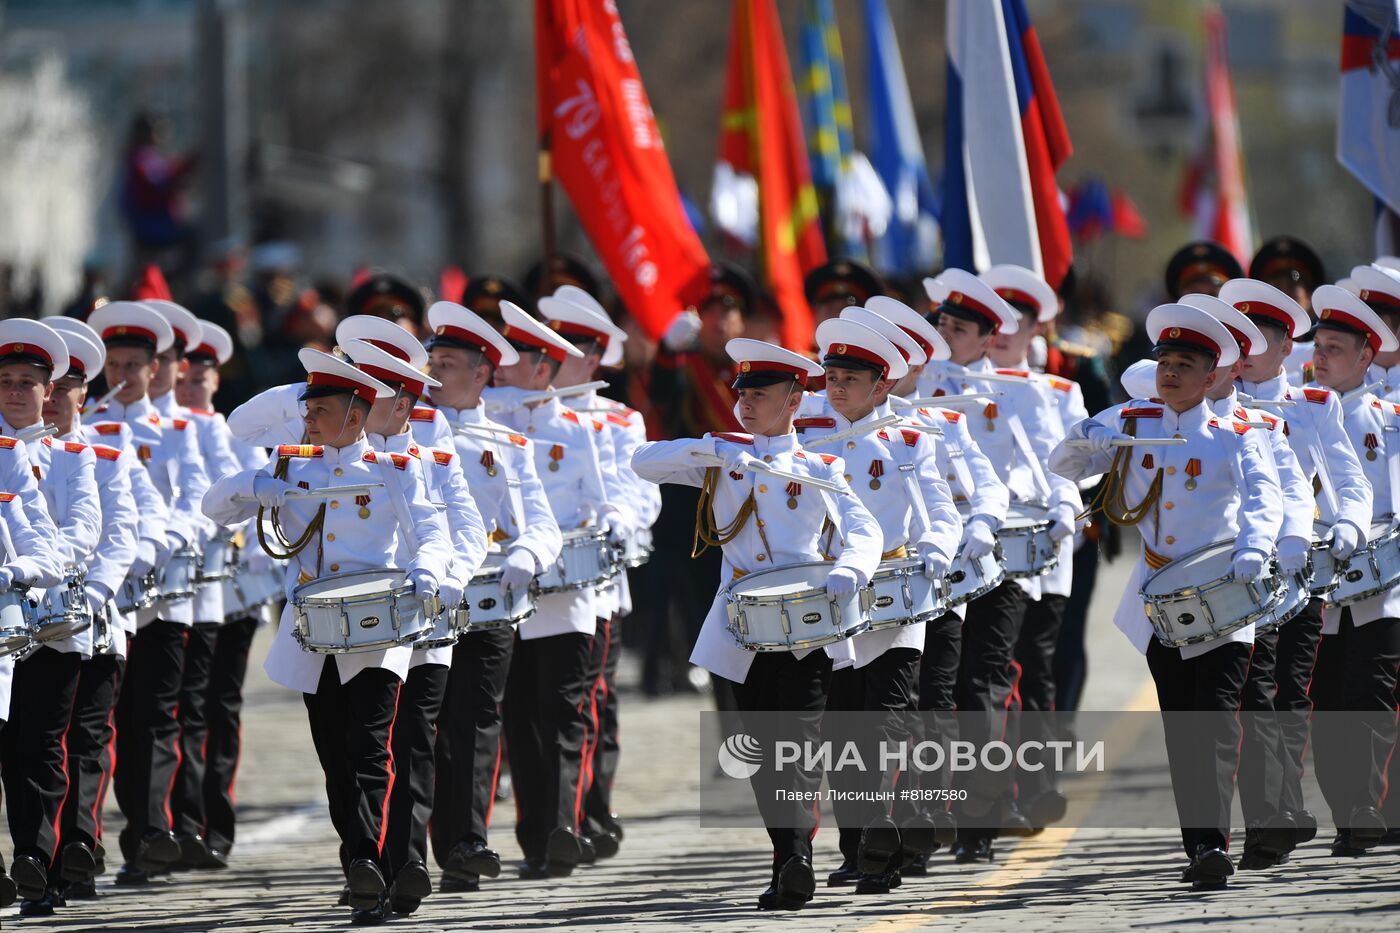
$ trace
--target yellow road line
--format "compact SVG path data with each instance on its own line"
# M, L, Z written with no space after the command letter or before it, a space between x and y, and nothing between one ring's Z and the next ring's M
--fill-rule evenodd
M968 884L966 897L939 900L920 905L920 913L901 913L857 929L854 933L900 933L946 917L948 911L980 906L993 901L1010 888L1043 875L1076 835L1077 825L1096 802L1108 779L1107 771L1089 776L1075 796L1065 817L1066 826L1062 828L1050 827L1037 836L1021 840L998 869ZM1119 720L1104 737L1106 748L1130 744L1142 730L1140 717L1130 716ZM1154 685L1148 680L1123 710L1130 713L1151 711L1157 708ZM944 873L938 880L945 885L953 883L953 876Z

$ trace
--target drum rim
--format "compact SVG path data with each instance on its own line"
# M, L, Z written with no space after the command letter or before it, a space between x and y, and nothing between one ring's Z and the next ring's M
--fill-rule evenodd
M1193 549L1169 561L1166 565L1153 571L1143 582L1139 588L1139 595L1147 600L1147 587L1173 564L1180 562L1214 549L1225 547L1233 548L1236 540L1232 538L1210 543ZM1187 592L1195 588L1186 588L1171 591L1160 595L1168 596ZM1223 578L1215 578L1212 583Z
M770 599L774 597L746 597L734 594L733 587L742 581L749 581L770 574L802 568L825 568L828 573L835 568L835 563L831 561L802 561L763 569L749 572L725 585L721 591L732 601L736 601L741 598L760 599ZM810 588L814 590L821 588L819 586Z
M415 586L407 581L407 572L398 568L383 568L356 571L316 578L293 588L291 600L316 600L317 604L336 603L354 603L369 598L383 598L386 593L382 591L372 597L368 594L348 597L332 597L303 594L303 590L309 586L334 580L347 580L358 576L392 574L396 573L401 575L402 582L389 590L387 594L397 596L402 589L411 593Z
M1277 573L1266 579L1278 580L1278 585L1273 588L1268 601L1254 611L1224 627L1206 634L1193 634L1180 639L1166 639L1157 624L1160 605L1191 600L1205 602L1202 597L1227 586L1246 585L1227 577L1218 577L1204 584L1195 585L1156 596L1148 596L1146 586L1164 570L1165 566L1153 573L1139 588L1139 596L1142 600L1157 640L1165 646L1179 648L1222 639L1250 625L1255 625L1276 610L1287 594L1288 586L1285 574ZM1234 546L1232 539L1196 548L1175 560L1181 560L1226 545Z
M1400 537L1400 524L1392 523L1387 531L1380 537L1369 540L1364 548L1359 549L1343 562L1334 561L1334 585L1331 593L1341 588L1344 570L1361 555L1365 554L1374 580L1378 581L1378 585L1363 592L1347 594L1344 600L1327 600L1327 606L1344 607L1382 594L1393 588L1400 580L1400 575L1388 583L1380 583L1379 569L1374 559L1374 555L1378 544Z
M741 649L757 653L789 652L803 650L813 650L837 643L870 631L870 623L868 619L862 619L859 625L831 636L823 636L819 639L805 640L799 642L783 643L769 642L747 643L738 640L736 634L735 639Z

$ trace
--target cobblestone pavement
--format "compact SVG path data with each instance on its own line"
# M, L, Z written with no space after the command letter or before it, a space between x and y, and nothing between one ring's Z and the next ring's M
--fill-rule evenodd
M911 930L1147 929L1189 925L1234 927L1266 919L1289 930L1395 930L1400 912L1400 849L1383 850L1359 861L1332 859L1322 838L1299 850L1287 867L1238 877L1229 890L1207 895L1193 894L1175 879L1183 863L1176 832L1052 829L1037 837L1004 844L993 865L957 866L945 855L937 855L928 878L911 878L887 897L864 897L822 888L807 910L777 916L755 911L755 897L766 884L767 838L759 829L702 829L698 822L699 714L706 701L694 695L649 701L633 691L623 695L623 760L614 799L626 826L626 839L617 858L549 883L518 881L509 867L520 856L511 834L512 806L496 808L493 842L508 863L506 873L474 895L436 895L412 918L394 919L391 927L431 930L506 930L580 926L616 930L776 928L882 933ZM104 877L99 901L73 904L52 918L20 920L12 907L3 913L4 925L23 930L306 931L348 928L348 910L334 905L340 884L335 862L336 845L299 697L268 683L258 663L251 666L245 726L246 751L238 787L242 821L230 871L181 875L147 889L117 889ZM1099 709L1153 708L1145 666L1109 622L1127 565L1121 560L1103 573L1090 627L1091 681L1086 706ZM839 863L833 831L817 836L818 879ZM114 838L121 818L110 806L106 831ZM260 660L269 639L264 631L253 649Z

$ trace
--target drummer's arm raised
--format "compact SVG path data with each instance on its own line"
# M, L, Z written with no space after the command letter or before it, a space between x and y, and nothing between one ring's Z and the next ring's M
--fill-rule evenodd
M211 486L205 494L201 503L201 510L205 516L219 525L228 526L237 525L255 516L259 508L255 495L256 478L262 476L271 478L271 465L260 470L248 470L230 474L221 478Z
M1059 476L1074 482L1089 477L1103 474L1109 470L1114 458L1114 449L1101 450L1089 447L1071 446L1069 442L1075 440L1092 439L1105 434L1116 436L1121 434L1117 427L1120 421L1121 406L1115 406L1094 417L1082 420L1067 431L1064 439L1058 443L1050 454L1048 464L1050 471Z
M227 417L227 425L234 437L247 444L270 448L285 444L298 444L303 441L304 433L303 419L304 409L299 397L306 383L293 383L264 390L233 410Z
M698 453L715 456L717 440L711 437L648 442L639 446L632 457L632 470L641 478L657 484L669 483L699 487L704 483L705 467L699 464L693 454Z
M838 513L837 520L841 535L841 548L835 557L835 566L856 572L861 586L868 584L879 564L883 548L883 533L877 521L851 489L844 479L844 461L837 456L826 467L827 475L823 478L838 485L841 491L829 494Z
M1241 501L1237 520L1239 527L1235 548L1236 553L1248 548L1256 549L1266 555L1272 552L1281 527L1284 502L1282 490L1266 458L1268 454L1261 448L1264 441L1257 430L1251 429L1242 435L1231 431L1229 435L1221 435L1227 444L1233 442L1232 469L1240 489Z

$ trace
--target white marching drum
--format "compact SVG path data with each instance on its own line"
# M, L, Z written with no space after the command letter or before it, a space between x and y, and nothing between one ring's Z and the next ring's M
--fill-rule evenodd
M1326 600L1337 587L1337 562L1331 552L1331 539L1329 527L1320 522L1314 522L1314 540L1310 548L1309 561L1311 569L1310 592L1313 597Z
M603 531L589 527L564 532L562 549L556 562L546 567L537 578L538 591L542 594L571 591L588 588L607 581L620 572L616 552L608 542Z
M111 653L114 642L113 628L116 623L113 617L111 600L93 617L93 631L91 652L93 656Z
M625 568L636 568L645 564L649 559L654 548L652 528L642 528L631 534L623 544L621 556L621 562Z
M34 613L34 639L41 643L59 640L79 634L91 626L93 620L87 604L84 583L85 574L82 568L70 566L65 569L65 581L41 592Z
M852 637L870 629L868 608L871 597L869 588L862 588L843 600L833 602L825 592L826 579L835 565L827 561L796 564L750 573L733 581L723 590L729 628L741 648L757 652L789 651L819 647Z
M238 569L239 548L234 544L234 533L229 529L221 529L219 534L209 541L199 559L197 570L196 583L209 583L231 579Z
M32 642L32 609L28 597L21 591L12 589L0 592L0 656L15 654L27 650Z
M872 631L929 621L942 614L944 610L937 584L924 576L922 562L916 559L900 559L885 562L879 565L868 587L872 592L869 614L870 627Z
M312 580L295 588L292 595L294 628L292 633L305 651L331 654L365 652L412 644L432 630L432 616L401 569L385 569L347 573Z
M222 581L225 615L231 617L254 612L263 605L283 598L285 591L284 575L280 568L275 566L254 569L244 562L237 565L237 572Z
M1230 568L1235 544L1233 539L1199 548L1167 564L1147 578L1139 591L1159 642L1173 648L1218 639L1255 622L1267 622L1274 613L1287 611L1284 600L1302 598L1297 610L1306 602L1306 588L1296 588L1292 594L1282 575L1275 573L1253 582L1240 582L1231 577Z
M484 631L514 624L530 617L535 611L534 600L529 588L519 588L508 591L504 588L501 578L505 555L500 552L488 553L482 566L470 581L465 593L466 615L466 631Z
M194 597L198 567L198 555L192 546L187 545L174 551L168 556L164 566L157 569L157 588L161 599L174 601Z
M975 560L966 560L960 551L940 585L940 597L945 610L950 610L986 594L1002 583L1005 578L1004 567L993 552Z
M454 606L441 605L440 611L430 619L431 625L427 633L412 643L415 649L427 649L449 647L456 644L460 636L466 631L467 611L464 602Z
M1058 562L1058 546L1050 537L1051 521L1047 507L1025 502L1012 502L1009 507L1007 518L997 533L997 540L1001 551L1006 579L1020 579L1044 575L1054 570Z
M1388 520L1371 525L1366 546L1358 550L1336 567L1336 587L1326 598L1329 605L1343 606L1376 596L1389 590L1400 578L1400 529Z
M125 578L121 587L115 595L114 600L119 611L129 612L148 608L153 605L159 596L158 588L154 572L150 572L139 577L129 575Z

